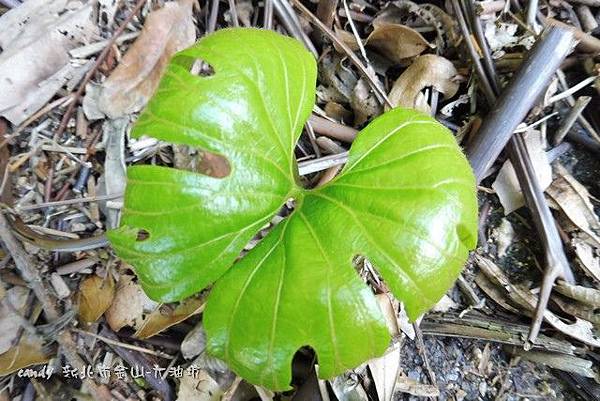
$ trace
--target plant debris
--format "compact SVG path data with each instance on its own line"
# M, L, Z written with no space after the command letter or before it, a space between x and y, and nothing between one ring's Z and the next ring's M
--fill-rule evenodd
M431 399L516 401L521 399L600 400L598 353L600 346L600 185L600 117L597 112L600 104L600 4L597 0L437 2L338 0L199 1L195 0L0 0L0 400L61 398L262 401L268 400L375 401ZM157 86L172 55L213 31L236 26L267 28L299 39L318 60L317 94L311 116L295 148L302 184L317 187L337 176L360 129L392 106L414 107L429 114L453 131L460 145L467 150L498 106L493 100L506 91L550 27L568 27L578 42L543 89L533 79L522 86L523 91L543 93L517 127L532 169L525 179L513 155L499 146L479 185L479 242L456 285L415 325L408 321L405 306L394 299L385 280L368 260L355 263L360 277L374 292L393 339L385 354L330 380L318 380L315 353L306 347L297 351L292 364L292 392L276 393L248 384L206 352L203 307L208 291L179 303L158 304L146 298L130 266L117 258L104 237L106 230L119 226L128 165L145 164L231 173L213 154L147 137L132 138L129 132ZM540 206L550 206L549 220L559 231L562 248L547 252L539 217ZM539 297L548 295L536 341L527 342ZM564 254L567 268L557 280L548 275L556 254ZM249 243L248 250L291 211L287 206ZM526 199L533 180L542 191L534 206ZM208 77L210 68L199 59L193 70ZM502 115L500 121L514 120L514 116ZM549 54L545 64L557 61ZM552 278L548 294L543 287ZM149 233L139 232L141 242Z

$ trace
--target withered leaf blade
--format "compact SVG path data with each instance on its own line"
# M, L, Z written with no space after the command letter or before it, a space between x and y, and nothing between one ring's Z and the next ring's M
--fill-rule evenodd
M109 273L105 279L93 274L82 281L78 295L79 315L81 322L90 323L97 321L111 305L115 294L115 284L112 277Z
M395 391L399 393L405 393L420 397L428 397L435 398L439 397L440 393L439 389L434 385L424 384L405 376L400 376L397 381Z
M511 283L507 276L504 273L492 260L476 254L474 259L481 270L490 280L503 289L504 295L522 308L530 312L534 311L537 303L537 297L529 291ZM574 323L566 323L557 315L546 308L544 315L545 321L564 334L594 347L600 347L600 338L596 335L590 322L577 317Z
M173 54L192 45L196 39L195 28L192 16L193 0L178 0L180 1L166 3L164 7L149 14L141 34L128 51L119 65L103 84L99 99L99 109L111 118L120 117L141 110L155 91L168 62Z
M582 303L596 308L600 308L600 290L583 286L570 284L561 280L555 287L558 292L574 300L578 301Z
M356 51L360 48L355 36L352 33L337 27L338 26L334 26L335 34L339 40L348 46L351 50ZM338 53L343 53L343 51L339 45L335 42L333 42L333 46Z
M590 201L590 195L586 188L580 183L563 167L557 164L556 169L558 176L547 189L546 192L550 197L559 207L566 217L590 239L592 245L596 246L600 246L600 236L596 233L600 228L600 222L594 211L593 206Z
M118 331L125 326L138 327L143 323L145 310L150 309L150 305L155 306L156 304L147 297L139 284L135 281L133 276L124 275L119 278L114 298L110 307L105 313L106 321L114 332Z
M136 337L143 339L151 337L184 320L185 320L191 316L200 313L204 309L205 303L204 297L193 297L185 300L169 313L163 313L159 308L150 314L135 334Z
M428 54L417 57L413 63L404 71L394 84L388 96L391 103L394 107L404 107L413 108L428 113L430 108L422 102L419 102L419 96L422 90L428 87L433 87L448 99L454 96L458 90L459 84L455 81L457 77L458 73L453 64L448 60L442 57Z
M574 249L579 264L585 272L596 280L596 282L600 283L600 258L595 254L594 249L591 245L582 239L576 236L572 241L572 245Z
M384 22L381 22L375 25L375 29L369 36L366 41L367 45L376 49L383 55L398 64L403 64L409 58L417 56L431 46L427 41L420 33L413 29L404 25Z
M375 383L375 387L380 401L391 401L393 398L394 390L400 368L401 348L401 343L394 343L386 352L382 357L373 359L367 363L368 365Z
M81 43L87 43L98 31L92 20L93 5L75 1L68 2L63 0L30 0L0 16L0 79L0 114L14 124L21 124L47 103L67 81L75 75L80 68L69 62L68 51Z
M45 349L40 339L24 335L18 345L4 353L0 354L0 376L8 375L26 367L45 363L51 358L51 354L48 349Z

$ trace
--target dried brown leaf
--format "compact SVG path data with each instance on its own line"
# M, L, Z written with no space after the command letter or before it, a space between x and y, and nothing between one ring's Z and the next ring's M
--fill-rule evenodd
M42 341L34 337L23 336L18 345L4 353L0 354L0 376L8 375L28 366L41 364L46 362L50 359L51 355L43 346Z
M598 308L600 307L600 290L577 285L570 284L561 280L555 287L558 292L572 299L580 302L587 305Z
M523 314L524 309L513 306L498 287L498 286L491 282L483 272L479 272L475 278L475 282L479 287L489 298L502 307L508 311L517 314ZM527 314L529 317L530 313Z
M359 379L355 374L346 373L336 377L332 380L330 382L333 392L339 401L368 401L368 396Z
M510 353L521 357L524 359L551 367L555 369L571 372L584 377L593 378L597 381L599 381L600 377L597 372L594 371L592 361L574 356L548 352L532 351L526 351L517 347L508 347Z
M185 320L191 316L200 313L204 309L205 303L205 299L202 297L193 297L185 300L181 303L173 310L165 313L160 307L149 315L135 334L136 337L143 339L151 337L184 320Z
M391 401L393 397L395 387L400 367L401 349L400 343L394 343L386 352L382 357L373 359L368 362L368 366L371 372L375 385L379 401Z
M145 294L139 284L134 281L134 276L124 275L119 279L112 304L109 309L105 312L105 316L108 323L112 330L117 331L126 326L137 327L143 323L145 310L149 309L149 305L153 303Z
M372 91L371 91L366 79L360 78L353 90L350 100L350 104L354 112L354 126L358 127L362 125L371 118L382 113L382 108Z
M596 255L592 246L585 241L578 237L572 239L572 244L574 248L577 259L580 265L587 274L595 279L600 284L600 258Z
M181 378L177 396L177 401L217 401L221 399L223 392L217 382L204 370L200 370L196 376L189 375L185 375Z
M475 259L476 263L488 278L497 285L501 287L506 296L512 301L526 309L530 312L536 309L537 301L537 297L527 290L512 284L508 278L496 264L490 260L482 256L476 254ZM595 334L593 330L593 325L588 321L577 318L575 322L570 324L566 323L558 316L551 311L546 309L543 316L546 321L556 329L569 336L589 345L596 347L600 347L600 339Z
M98 30L92 20L93 8L92 3L84 4L79 1L57 0L30 0L0 16L0 47L2 51L0 55L0 115L5 117L14 124L20 124L47 103L66 82L76 74L77 67L69 63L68 51L81 43L86 43Z
M569 220L588 236L595 246L600 246L600 238L595 232L600 229L600 223L591 203L589 193L586 188L582 185L560 165L556 165L558 176L547 189L546 192L559 207Z
M413 29L404 25L382 22L375 24L375 28L366 41L367 46L375 48L383 55L396 63L401 64L405 63L407 58L411 58L419 55L426 49L431 47L425 38L419 33Z
M192 12L193 0L178 0L180 1L166 3L164 7L149 14L141 34L127 52L118 66L103 84L99 99L99 109L111 118L123 116L138 111L143 108L156 89L160 79L169 60L173 54L188 47L193 44L196 38Z
M397 381L395 390L396 392L405 393L420 397L439 397L440 393L439 389L434 385L424 384L417 381L404 376L400 376Z
M415 108L427 113L429 112L429 107L423 104L419 104L418 99L422 90L428 87L433 87L444 95L447 100L456 94L459 86L456 80L458 73L453 64L448 60L442 57L434 55L423 55L416 58L414 62L404 71L394 84L388 96L391 103L394 107L402 107Z
M340 41L348 46L351 50L356 51L360 48L355 36L352 33L337 27L338 26L334 26L335 35ZM336 42L333 42L333 46L338 53L345 54L343 50Z
M115 284L112 276L108 274L106 280L96 275L92 275L88 277L81 283L78 295L79 313L80 320L86 323L91 323L97 321L112 304L115 293Z

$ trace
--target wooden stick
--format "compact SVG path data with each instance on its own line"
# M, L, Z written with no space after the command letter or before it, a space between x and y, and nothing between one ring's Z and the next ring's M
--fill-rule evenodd
M593 7L600 7L600 0L567 0L568 3L572 3L581 4Z
M4 5L5 6L10 9L18 7L18 6L22 4L19 1L15 0L0 0L0 4Z
M555 146L561 143L570 130L577 119L591 100L591 97L587 96L582 96L577 99L574 105L557 132L553 139L553 143Z
M287 0L273 0L274 10L280 22L290 34L302 42L307 48L318 60L319 54L311 41L303 30L298 17Z
M542 21L544 25L549 26L555 26L560 27L571 30L576 38L579 42L577 48L585 52L589 52L596 53L600 52L600 39L597 38L578 29L574 27L557 20L550 18L543 18ZM538 13L538 18L540 15Z
M313 114L310 116L309 121L314 131L318 133L344 142L351 143L355 138L358 132L356 129L334 122L322 117Z
M553 75L571 50L574 43L572 31L556 27L547 29L509 85L504 91L483 123L477 135L468 145L466 151L478 181L495 161L512 136L516 128L523 120L541 94L545 90Z
M598 23L591 10L589 6L585 5L580 5L576 7L576 12L581 22L584 32L588 33L588 34L598 28Z
M539 332L554 281L559 277L564 277L566 281L573 281L573 274L567 261L558 231L537 178L521 133L514 134L515 129L532 107L574 44L572 31L558 27L553 27L544 32L528 58L498 101L494 92L487 100L490 105L497 105L492 111L475 138L475 152L471 148L470 159L471 163L476 166L475 172L476 178L480 181L506 144L510 160L513 165L527 205L533 215L535 224L545 250L546 268L534 318L532 322L526 347L530 348L535 341ZM452 0L462 33L466 37L470 36L457 0ZM496 77L487 77L481 67L477 69L481 80L496 79ZM480 46L486 46L485 39L479 36ZM470 51L471 59L476 59L478 54ZM499 146L495 149L486 148Z

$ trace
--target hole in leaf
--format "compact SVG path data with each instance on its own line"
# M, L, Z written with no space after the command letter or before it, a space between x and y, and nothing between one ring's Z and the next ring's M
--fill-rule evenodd
M303 346L294 355L291 368L292 370L292 379L291 383L294 387L299 388L310 380L311 376L315 376L314 365L317 360L316 352L309 346Z
M231 168L228 160L224 156L204 151L200 151L200 158L198 166L198 172L216 178L223 178L228 176L231 172Z
M212 66L206 62L200 59L196 59L192 65L190 69L190 73L193 75L204 77L211 76L215 74L214 70Z
M143 241L147 240L150 236L150 234L147 230L141 229L139 230L138 231L136 237L136 241Z
M174 167L184 170L198 173L215 178L223 178L228 176L231 172L231 167L227 158L221 155L198 149L184 145L173 145L174 159Z
M193 75L201 77L206 77L213 76L215 72L214 68L207 62L199 58L192 57L185 55L179 55L173 59L172 63L177 64L189 71Z
M379 272L376 268L367 258L362 255L358 254L352 258L352 264L355 269L357 273L363 281L366 284L370 287L374 294L389 292L388 291L387 287L382 277Z

